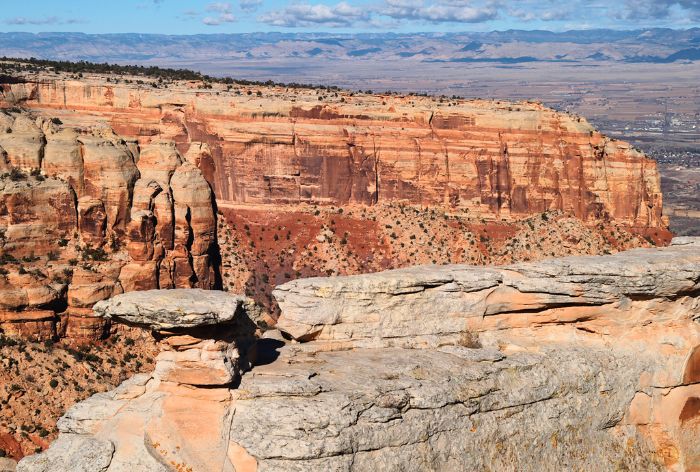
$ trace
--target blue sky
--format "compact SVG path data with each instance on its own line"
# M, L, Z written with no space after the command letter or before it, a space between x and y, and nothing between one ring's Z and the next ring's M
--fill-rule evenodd
M685 28L700 26L700 0L606 0L570 0L565 2L550 0L351 0L246 0L222 1L176 0L22 0L1 0L0 31L16 31L39 32L72 31L92 33L116 33L125 32L179 34L220 33L241 33L263 31L411 32L422 31L483 31L513 29L543 29L557 31L572 29L604 28L629 29L656 27Z

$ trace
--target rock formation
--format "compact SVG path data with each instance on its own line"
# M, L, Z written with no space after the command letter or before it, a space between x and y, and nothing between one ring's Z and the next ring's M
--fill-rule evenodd
M218 262L211 260L216 246L216 223L211 190L199 170L182 158L172 142L154 142L140 147L117 136L109 128L91 127L82 130L62 126L59 122L40 118L33 120L24 112L0 113L0 143L5 161L4 173L0 180L0 331L42 339L63 335L79 339L95 339L103 335L106 327L103 319L92 317L91 308L94 303L126 291L179 287L213 288L218 284Z
M683 239L664 249L639 249L608 256L575 257L502 267L430 266L366 275L292 281L274 290L282 311L278 329L298 342L285 343L276 331L269 331L247 355L254 366L229 388L202 388L189 381L167 381L158 373L135 377L108 394L97 395L75 406L59 421L60 437L45 453L20 461L18 472L53 471L52 463L100 471L139 470L305 471L310 470L557 470L564 468L587 470L695 470L700 460L696 438L700 432L698 366L700 335L696 322L700 300L700 239ZM98 304L98 311L157 327L170 318L142 305L150 302L138 296L133 304L119 302L129 294ZM179 297L173 292L158 295L156 306L164 313ZM178 334L168 345L177 350L203 341ZM200 352L181 356L197 367L203 358ZM167 350L168 361L181 355ZM198 308L196 313L217 311Z
M451 208L490 218L520 217L549 210L563 210L587 221L615 219L637 228L662 227L660 183L655 163L629 145L601 135L582 118L551 110L535 102L512 103L476 100L441 100L419 97L370 96L362 94L325 95L321 90L287 90L277 87L196 90L191 84L172 84L164 90L154 86L107 83L99 77L79 81L43 77L5 86L4 101L57 115L63 120L84 124L102 120L126 138L144 143L165 139L173 140L181 150L197 149L201 156L193 159L210 182L220 203L249 205L315 203L342 205L395 202ZM32 164L30 156L21 158L24 165Z
M153 375L138 374L111 392L96 395L70 409L70 413L59 421L59 429L73 432L68 436L61 436L45 454L26 458L17 470L71 471L138 470L158 471L181 470L219 470L227 449L226 430L230 421L231 391L227 388L239 377L239 354L236 339L250 336L251 318L255 312L245 312L250 300L222 292L196 289L177 289L165 291L149 291L125 293L94 305L95 312L101 316L153 330L161 348ZM112 422L110 427L119 437L88 437L88 433L96 433L104 426L103 421ZM204 456L189 456L189 441L208 451ZM159 416L150 417L149 412Z
M626 144L601 135L579 117L547 109L539 104L368 94L314 89L179 82L163 83L142 77L92 75L80 78L61 73L24 71L16 78L0 77L0 276L0 339L23 337L49 360L28 375L42 385L54 378L53 365L67 356L52 358L36 341L63 339L62 348L100 346L107 362L125 346L101 341L118 329L107 318L94 315L93 305L123 293L168 288L221 288L253 297L267 312L254 320L260 328L274 326L279 312L271 288L304 277L365 273L423 264L505 264L578 254L604 254L641 246L666 245L670 239L662 214L656 163ZM369 327L348 326L345 313L337 326L324 318L299 339L362 347L372 344ZM0 416L0 450L5 437L11 437L13 458L47 445L44 437L24 435ZM295 313L298 296L281 288L279 300L287 304L289 332L309 328ZM34 384L27 375L17 386L23 389L19 418L26 418L43 393L23 386ZM91 365L80 380L107 388L118 380ZM227 357L227 344L218 341L196 345L218 362ZM79 383L45 414L55 418L60 408L82 397ZM121 360L126 372L136 372L152 364L145 348L137 362ZM427 331L417 342L429 345L439 338L454 342L455 333ZM191 350L162 341L176 365ZM330 334L356 330L352 342L329 339ZM22 346L8 345L4 348L20 358ZM213 379L226 378L225 368L209 376ZM511 282L497 280L506 292Z
M219 275L210 269L222 265L221 284L229 290L246 292L270 310L272 324L276 315L271 288L290 279L322 275L363 273L428 263L503 263L574 254L595 254L669 242L655 162L625 143L602 135L580 117L551 110L538 103L451 99L415 96L379 95L314 89L179 82L164 83L144 77L90 75L79 79L64 74L23 72L20 79L1 83L0 106L22 107L45 118L62 120L64 128L20 120L21 132L0 137L7 165L38 168L43 140L47 140L41 164L48 175L61 175L79 196L82 239L96 245L104 239L103 229L130 235L131 261L123 267L120 283L126 291L172 286L219 285ZM166 187L194 178L187 190L195 199L209 191L197 168L215 194L219 217L214 225L207 204L178 205L172 198L190 198ZM93 128L98 124L118 134L119 146L106 146L69 128ZM172 218L186 219L189 211L195 225L203 225L187 255L179 249L191 232ZM550 216L545 223L524 221L543 214ZM229 235L215 241L213 227ZM130 213L119 203L133 197ZM135 159L123 161L125 147ZM11 116L0 124L10 129ZM99 155L111 156L104 164Z

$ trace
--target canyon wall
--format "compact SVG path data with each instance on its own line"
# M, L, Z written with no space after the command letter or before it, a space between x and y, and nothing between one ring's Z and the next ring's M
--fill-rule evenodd
M94 303L125 291L179 287L215 288L219 282L215 215L211 190L197 167L179 154L173 143L153 142L143 146L122 139L109 128L93 127L80 129L64 127L56 120L33 118L23 112L1 112L0 118L0 229L0 330L4 333L38 339L51 339L57 336L88 340L103 337L106 327L104 320L93 317L91 308Z
M280 286L274 291L282 311L277 330L268 331L247 351L237 339L250 331L243 300L228 294L213 295L188 313L190 290L124 294L99 304L97 310L104 316L154 329L162 350L153 373L136 376L110 393L96 395L70 409L59 421L60 438L45 452L20 461L18 472L49 472L52 467L106 471L135 470L247 471L476 470L697 470L699 465L700 333L696 324L700 306L700 240L678 239L668 248L634 250L608 256L571 257L502 267L426 266L357 276L301 279ZM195 331L198 323L219 326L213 330ZM200 384L188 374L200 371ZM226 373L209 380L212 372Z
M555 111L533 102L507 102L356 93L315 89L160 81L143 77L88 75L82 77L46 72L28 73L2 84L0 105L10 110L21 108L59 129L42 149L42 136L28 128L27 144L6 136L2 143L10 160L4 164L62 178L82 196L104 195L110 224L120 229L132 203L141 222L131 224L131 232L151 232L155 221L159 228L157 237L169 244L171 219L168 209L175 192L159 192L176 162L183 161L194 175L196 167L213 190L218 249L205 258L201 247L196 247L191 262L175 250L179 265L168 259L165 273L182 280L202 276L209 263L222 268L213 284L252 296L271 313L266 323L273 324L278 313L271 292L273 286L301 277L363 273L429 263L499 264L575 254L598 254L669 242L655 162L623 142L601 135L581 117ZM121 175L122 158L109 147L94 147L83 170L69 134L89 135L94 129L112 130L138 163L138 171L155 174L134 185L133 175ZM132 265L125 272L140 288L152 288L153 270L149 275ZM133 242L142 259L151 257L151 244ZM91 215L103 209L84 203L86 229ZM206 203L194 212L204 212L204 226L211 226ZM212 231L205 230L205 246Z
M636 228L662 227L660 184L655 162L626 143L603 136L580 117L548 109L538 103L440 99L414 96L387 96L276 87L197 88L200 84L171 84L163 88L148 80L140 85L106 82L104 77L86 77L78 81L49 75L29 78L26 83L4 84L3 102L58 116L66 123L90 126L99 121L109 124L118 134L143 144L156 140L173 140L183 154L195 147L200 166L221 204L276 205L319 203L340 205L391 202L443 207L493 219L520 217L549 210L562 210L587 222L614 219Z

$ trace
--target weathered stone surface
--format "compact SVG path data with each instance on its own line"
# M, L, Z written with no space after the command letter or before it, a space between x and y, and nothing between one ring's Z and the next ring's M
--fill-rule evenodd
M80 235L84 242L92 245L99 246L104 242L106 234L107 224L107 216L103 200L88 196L79 198L78 202L79 224Z
M158 288L157 265L157 261L148 261L146 262L141 262L129 263L122 267L119 276L119 281L125 292L139 291L144 290L153 290Z
M138 210L132 213L131 220L127 226L128 246L129 255L133 261L145 262L151 260L154 255L154 245L156 225L156 219L151 211Z
M78 472L103 472L108 470L114 451L114 446L110 441L77 435L61 437L51 445L45 454L32 456L22 461L17 467L17 472L39 471L44 472L73 471Z
M72 279L67 294L67 299L69 306L83 308L88 308L98 301L103 300L122 293L123 289L120 284L118 279L120 270L120 265L116 263L98 265L97 269L93 267L78 266L73 269Z
M34 255L43 255L50 251L58 249L57 240L72 232L76 228L77 219L73 193L70 186L59 180L51 178L45 179L25 175L15 180L9 177L0 177L0 228L2 232L0 244L3 254L8 253L17 258Z
M87 341L88 342L104 338L108 335L109 321L95 315L91 308L86 308L70 307L63 313L61 313L61 321L58 333L61 337L65 337L71 340Z
M200 256L206 254L216 239L216 226L212 209L212 195L209 185L198 168L187 162L177 168L171 179L171 184L175 206L175 244L184 246L195 256Z
M21 312L11 311L0 311L0 332L8 336L23 337L29 339L38 339L43 340L50 339L56 335L55 323L56 321L56 316L54 312L50 310L26 310Z
M160 353L156 359L156 367L153 376L163 381L198 386L221 386L230 384L236 377L238 373L238 352L234 344L228 342L209 340L198 340L194 343L186 346L172 346L171 338L166 338L163 342L165 350Z
M155 182L162 188L168 188L170 184L170 179L177 168L182 164L182 159L173 141L157 142L146 145L140 151L137 165L140 173L140 179L146 182Z
M90 134L80 136L79 141L82 147L82 154L84 170L85 193L92 197L103 201L107 217L107 226L109 230L124 234L126 223L129 221L130 197L134 185L139 175L133 156L123 140L108 129L96 129Z
M43 155L42 168L47 175L58 177L68 182L80 198L83 195L84 187L84 174L83 159L81 153L81 145L78 140L79 134L75 129L60 127L48 121L44 124L44 128L46 139L46 144L43 150Z
M480 362L471 359L482 350L462 348L466 356L429 350L375 349L298 355L285 348L277 362L285 366L283 376L275 363L256 368L242 379L231 428L231 440L257 460L258 470L275 471L330 470L344 471L359 470L551 470L563 463L574 469L610 470L623 465L633 470L656 470L660 467L632 427L611 435L607 428L619 422L645 364L635 361L635 369L610 369L610 365L629 365L631 358L604 350L587 351L565 346L544 348L540 353L515 353L497 361L485 354Z
M95 304L92 309L100 316L146 327L156 330L164 330L180 328L191 328L233 322L236 316L242 316L242 311L246 301L246 297L225 292L196 289L175 289L170 291L153 290L125 293Z
M15 472L16 470L16 461L6 457L0 457L0 472Z
M116 446L108 471L123 471L155 459L194 470L285 471L429 470L444 471L483 470L693 470L700 457L696 439L700 431L697 404L700 393L700 331L695 320L699 311L700 241L685 240L665 249L636 250L614 256L553 260L498 269L471 267L426 267L355 277L296 281L283 287L281 327L289 316L300 322L286 326L302 343L285 344L279 336L267 335L257 343L256 361L235 389L199 388L191 382L166 381L172 365L202 362L207 351L217 363L224 345L186 334L167 337L156 372L128 382L110 393L98 394L71 409L58 423L64 440L80 435L109 440Z
M484 268L464 265L415 267L373 274L330 278L315 278L296 280L277 287L274 292L283 314L276 327L297 339L370 341L377 338L393 339L398 343L403 337L427 340L430 335L455 335L467 329L477 329L486 317L507 313L541 311L558 308L561 315L586 307L607 306L609 310L623 311L636 300L687 295L700 290L700 251L697 245L681 244L662 249L638 249L607 256L585 256L561 258L497 268Z
M0 130L0 145L6 152L9 163L13 166L23 170L28 171L41 168L41 163L44 135L31 117L23 114L18 114L8 115L4 114L7 126Z

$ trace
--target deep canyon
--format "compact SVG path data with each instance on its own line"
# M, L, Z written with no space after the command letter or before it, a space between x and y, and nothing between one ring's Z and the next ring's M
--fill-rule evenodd
M147 470L209 470L214 460L229 470L363 470L371 463L402 471L413 462L438 470L460 470L487 446L478 468L507 467L536 455L516 445L533 442L546 452L532 468L549 460L573 466L692 470L698 458L692 438L696 430L698 244L692 239L670 240L656 162L629 144L601 134L581 116L555 111L538 103L359 93L336 89L213 83L101 74L75 75L44 70L3 77L0 122L0 325L7 352L34 352L86 370L83 378L60 384L50 409L32 429L19 424L36 414L37 397L45 395L8 360L8 380L0 416L0 448L17 459L47 447L49 439L60 438L48 452L19 463L32 472L87 459L74 451L90 451L93 470L134 470L126 450ZM179 297L203 289L222 297L192 314ZM97 393L52 424L71 404L88 396L83 383L105 392L134 372L143 372L109 393ZM528 423L518 437L506 439L497 424L518 421ZM199 425L211 441L207 453L188 434ZM366 390L351 396L353 368L367 378ZM577 458L572 448L580 440L592 447L590 459ZM185 313L193 324L161 324L174 313ZM600 411L581 424L586 401L600 405ZM134 413L156 402L162 419ZM185 404L201 406L200 419L182 412ZM137 293L149 293L162 304L154 308ZM304 417L306 410L325 410L328 417ZM136 436L118 436L136 422ZM305 436L291 430L300 423L308 426ZM461 436L467 429L476 435L471 443ZM43 383L50 372L31 373ZM279 445L293 437L292 451Z

